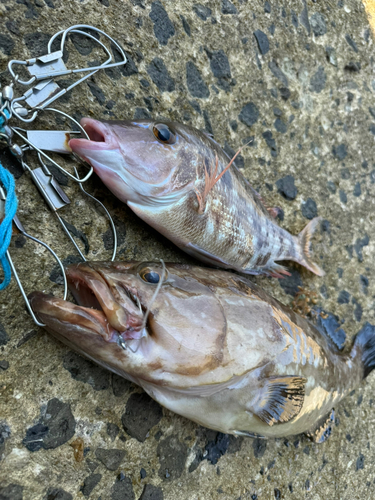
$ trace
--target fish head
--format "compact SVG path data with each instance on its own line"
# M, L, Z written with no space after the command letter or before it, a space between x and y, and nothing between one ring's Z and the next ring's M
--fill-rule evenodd
M197 177L197 169L201 168L205 157L216 143L202 131L174 122L145 120L123 121L101 121L83 117L81 123L90 139L73 139L68 143L73 152L89 163L109 189L122 201L143 204L168 204L180 198L189 188Z
M66 271L69 288L78 305L40 292L33 292L29 298L34 312L49 332L75 350L114 372L136 381L143 379L159 384L174 384L179 379L178 385L182 385L181 376L189 386L197 375L212 370L221 363L226 329L226 321L220 303L208 284L201 270L192 266L168 264L166 268L160 263L111 263L96 262L71 265Z

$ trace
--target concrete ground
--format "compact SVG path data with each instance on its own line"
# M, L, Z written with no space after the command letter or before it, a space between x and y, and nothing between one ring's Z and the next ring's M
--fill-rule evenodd
M299 286L317 293L317 305L331 315L333 329L346 332L346 347L365 322L374 323L375 272L372 267L375 237L374 221L375 167L373 156L375 129L374 41L365 7L360 1L336 0L321 2L294 0L283 1L209 0L200 4L187 1L43 0L4 0L0 5L0 59L2 84L10 81L6 71L8 59L24 59L45 53L50 35L75 23L91 24L109 33L124 47L130 59L127 67L98 73L55 105L76 118L84 116L106 119L161 117L184 122L206 130L230 153L254 136L253 144L244 150L237 164L246 177L270 204L283 208L280 224L296 235L314 215L324 218L314 242L314 256L327 273L323 279L291 264L292 277L282 280L259 278L255 281L284 303L290 305ZM336 408L336 426L332 436L322 445L313 444L304 436L265 441L230 437L203 428L160 407L133 385L77 356L32 323L14 281L0 296L0 500L143 499L188 500L231 499L372 499L375 495L375 406L373 373ZM87 190L102 200L113 215L119 234L118 259L193 262L113 197L96 177L87 183ZM18 214L27 231L51 244L66 263L79 258L29 179L5 149L0 152L0 161L17 176ZM73 202L61 215L76 228L78 244L86 242L89 260L107 260L111 252L111 237L106 219L92 202L82 196L75 184L60 174L58 178ZM27 292L38 289L62 294L55 265L46 251L16 234L9 249ZM76 37L68 41L69 64L97 59L91 43ZM38 123L38 128L70 126L46 113ZM375 13L372 1L366 1L368 15ZM29 156L30 165L36 166L35 157Z

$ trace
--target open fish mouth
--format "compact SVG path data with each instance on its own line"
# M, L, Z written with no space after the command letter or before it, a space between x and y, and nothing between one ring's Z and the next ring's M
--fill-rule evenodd
M99 121L91 118L83 118L80 122L81 126L83 127L90 140L82 138L69 140L69 145L73 152L82 157L85 157L84 151L101 151L114 149L118 149L118 143L107 127L105 123Z
M144 336L144 312L145 307L141 302L136 289L122 280L117 280L109 273L103 272L101 264L85 263L68 267L66 271L69 288L78 305L40 292L33 292L29 297L32 308L39 318L51 329L63 336L69 335L69 328L99 335L107 342L118 342L121 338L124 342L134 339L139 339Z

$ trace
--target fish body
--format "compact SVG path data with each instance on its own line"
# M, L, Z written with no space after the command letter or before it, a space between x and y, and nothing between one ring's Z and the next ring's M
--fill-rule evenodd
M325 273L310 259L310 238L318 223L318 218L311 221L298 237L279 227L257 193L234 165L225 171L230 161L225 152L208 134L179 123L140 121L100 121L84 118L81 122L91 140L73 139L69 143L72 150L91 164L96 172L111 191L141 218L189 254L208 264L252 274L265 274L279 276L285 273L285 268L276 262L287 260L296 261L320 276Z
M260 435L266 437L280 437L319 429L332 408L375 367L375 329L367 325L358 335L351 351L343 355L320 331L245 278L225 271L177 264L167 264L165 273L159 263L119 263L85 263L69 266L67 272L69 287L80 306L35 291L30 298L34 311L50 333L90 359L139 385L153 398L167 408L204 426L226 433L237 435Z

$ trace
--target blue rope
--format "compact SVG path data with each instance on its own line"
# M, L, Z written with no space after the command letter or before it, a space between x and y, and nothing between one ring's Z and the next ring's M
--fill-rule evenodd
M12 233L12 222L17 210L18 201L15 192L15 182L13 177L0 163L0 181L3 185L6 191L5 212L5 216L0 225L0 263L4 272L4 278L0 286L0 291L9 285L11 278L11 270L9 262L6 255L7 250L10 244Z

